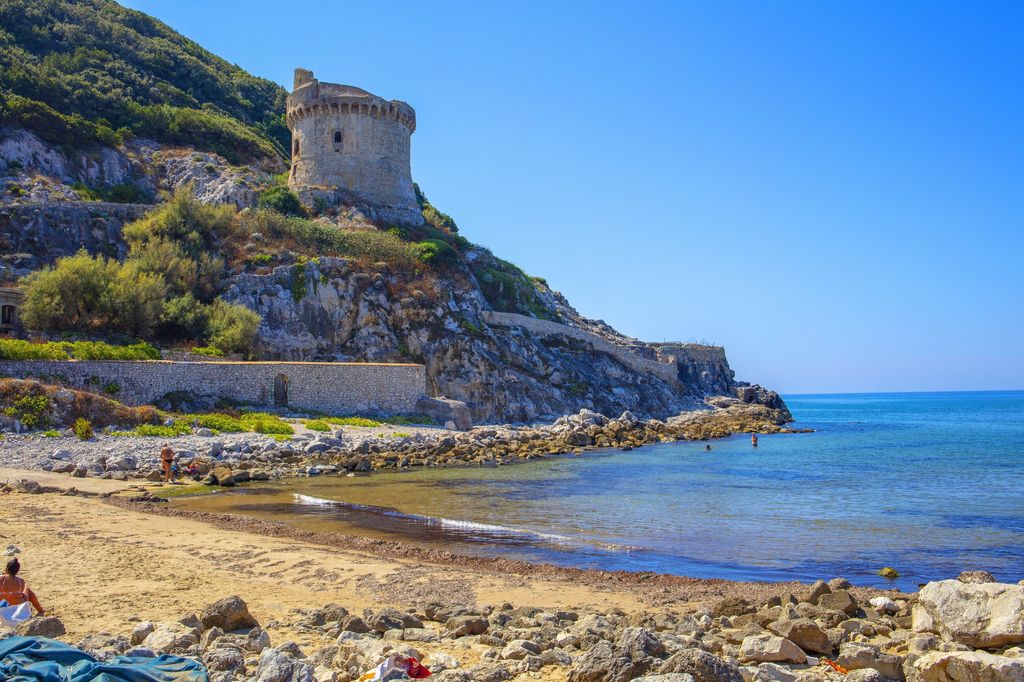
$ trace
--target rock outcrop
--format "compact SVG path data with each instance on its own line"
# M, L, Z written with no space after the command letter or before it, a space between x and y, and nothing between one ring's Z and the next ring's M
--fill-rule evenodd
M735 382L722 353L716 365L699 369L700 380L687 380L699 368L687 364L685 373L661 372L645 372L620 357L639 343L622 336L614 337L607 326L597 327L614 348L604 350L576 336L558 336L524 327L490 325L486 319L490 306L470 273L458 272L430 283L420 281L379 262L368 268L346 259L322 258L302 266L281 266L266 274L241 274L234 278L224 298L255 310L263 316L258 339L262 357L281 360L417 361L426 364L429 392L469 404L474 422L532 421L587 409L610 415L628 410L646 417L663 417L701 406L707 396L727 392L733 402L769 402L785 411L785 406L775 393ZM548 309L549 315L564 314L561 325L593 334L593 328L562 301ZM648 364L656 364L658 356L650 349Z

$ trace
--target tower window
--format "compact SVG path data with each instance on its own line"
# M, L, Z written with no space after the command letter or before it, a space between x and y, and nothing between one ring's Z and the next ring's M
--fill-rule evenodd
M299 140L300 139L296 138L293 143L293 157L299 157L300 153L300 145Z
M343 137L341 131L334 131L333 136L334 151L338 152L342 151L342 143Z

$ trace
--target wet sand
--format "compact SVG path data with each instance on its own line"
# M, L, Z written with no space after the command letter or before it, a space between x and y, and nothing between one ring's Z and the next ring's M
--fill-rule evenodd
M743 597L762 603L773 595L802 591L797 583L744 583L649 574L580 570L494 559L461 556L378 539L300 530L288 525L228 515L180 511L162 504L130 501L140 490L126 483L0 468L0 482L28 478L64 489L74 486L85 495L0 493L0 542L19 546L24 575L47 609L64 620L69 640L99 631L125 635L137 617L146 620L175 620L222 597L237 593L277 641L305 639L303 633L290 631L288 614L296 609L321 607L334 601L351 610L383 606L408 607L428 603L511 604L558 608L635 611L684 610L726 597ZM877 594L876 590L856 589L859 598Z

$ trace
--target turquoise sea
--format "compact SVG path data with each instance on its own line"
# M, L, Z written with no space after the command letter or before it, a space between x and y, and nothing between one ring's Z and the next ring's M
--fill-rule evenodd
M663 444L627 451L609 450L502 467L421 470L353 478L296 479L180 502L188 507L259 515L307 526L442 546L456 552L576 566L746 580L810 580L843 576L858 584L916 589L920 582L951 577L966 569L987 569L1006 582L1024 579L1024 393L1014 392L794 395L785 398L799 426L816 429L814 433L763 436L755 450L746 436L714 441L709 452L703 442ZM874 575L883 566L894 566L903 576L894 582Z

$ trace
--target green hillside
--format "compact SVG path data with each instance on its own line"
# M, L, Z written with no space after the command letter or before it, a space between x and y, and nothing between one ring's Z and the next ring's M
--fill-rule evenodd
M108 0L0 0L0 119L24 125L52 143L81 148L95 143L114 144L132 135L148 137L169 144L180 144L219 153L234 163L286 157L290 137L284 121L285 90L269 80L258 78L214 55L157 20Z

